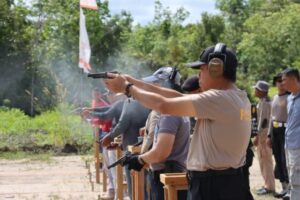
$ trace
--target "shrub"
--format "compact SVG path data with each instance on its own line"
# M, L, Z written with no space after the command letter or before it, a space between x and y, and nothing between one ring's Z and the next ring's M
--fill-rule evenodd
M81 146L85 146L84 149L88 146L92 147L92 139L93 141L92 129L90 125L81 121L80 117L69 112L62 112L60 108L52 111L48 111L40 115L33 118L28 117L21 111L17 109L0 108L0 149L17 151L22 149L31 150L47 147L47 149L61 149L67 144L73 145L80 150ZM64 109L68 109L66 106Z

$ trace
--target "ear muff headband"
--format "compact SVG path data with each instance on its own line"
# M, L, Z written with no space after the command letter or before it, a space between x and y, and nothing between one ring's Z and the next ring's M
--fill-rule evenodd
M210 76L214 78L220 77L223 75L224 69L224 65L226 61L226 53L225 55L226 49L226 45L222 43L217 43L214 49L214 52L209 55L209 59L208 68Z
M174 80L177 74L177 70L176 67L172 67L172 71L169 78L171 81L175 81Z

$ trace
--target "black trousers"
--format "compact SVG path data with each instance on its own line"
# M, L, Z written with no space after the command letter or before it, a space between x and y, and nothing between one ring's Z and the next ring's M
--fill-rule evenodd
M245 185L246 193L246 199L249 200L254 200L254 199L251 192L250 185L249 177L250 175L249 168L252 166L254 154L252 150L250 144L247 149L246 158L246 163L242 168L244 181Z
M246 200L246 191L244 183L243 173L241 168L237 169L231 169L219 171L214 170L210 170L206 172L188 171L187 175L189 184L188 193L188 199L191 200Z
M288 176L288 172L286 162L285 147L284 149L285 143L285 127L279 127L277 128L273 127L271 133L272 149L275 160L275 168L274 170L275 178L280 180L280 182L289 182Z

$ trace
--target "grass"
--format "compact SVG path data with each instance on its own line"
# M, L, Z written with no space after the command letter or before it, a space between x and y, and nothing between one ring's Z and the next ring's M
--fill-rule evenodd
M51 161L51 159L53 155L54 154L50 152L46 153L41 153L35 154L37 153L27 152L19 151L17 152L0 152L0 159L12 160L27 159L31 161L36 161L36 160L40 161L44 161L47 162Z
M73 108L62 106L54 110L45 112L40 115L33 118L28 117L21 111L17 109L0 108L0 151L20 151L24 150L37 151L44 151L62 149L67 144L74 146L80 151L87 151L92 145L93 138L91 126L88 123L82 122L80 117L69 111Z

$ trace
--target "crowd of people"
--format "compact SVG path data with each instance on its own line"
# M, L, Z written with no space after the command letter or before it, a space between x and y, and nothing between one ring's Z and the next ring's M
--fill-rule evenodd
M263 187L256 191L257 195L273 195L278 198L295 200L300 198L300 97L300 78L298 69L287 68L274 77L273 83L277 88L278 93L271 99L268 95L270 85L265 81L259 80L254 87L255 96L258 100L256 116L257 122L257 128L253 124L251 106L247 93L236 86L236 75L238 64L235 52L221 42L205 49L200 55L199 60L188 64L187 67L197 70L198 75L187 78L182 84L180 72L174 67L161 67L150 76L138 79L126 74L107 73L109 78L105 80L106 87L114 94L124 94L121 99L114 102L110 99L107 103L85 109L81 115L85 117L90 116L101 121L94 126L99 126L102 134L101 139L103 151L107 165L116 160L110 145L115 137L122 135L122 150L126 153L128 145L136 144L139 137L143 136L142 150L140 154L132 154L125 167L129 198L131 199L131 187L130 170L138 170L145 169L145 199L159 200L164 199L164 193L163 186L159 179L160 173L185 172L188 180L188 191L178 192L178 199L205 200L253 200L249 182L249 168L251 167L255 148L261 172L264 182ZM113 170L111 172L105 167L109 175L109 197L114 200L115 178ZM282 191L275 193L275 178L279 180L282 186ZM111 123L109 130L104 128L105 123ZM275 169L273 165L273 154L275 162ZM252 135L253 129L258 130Z

